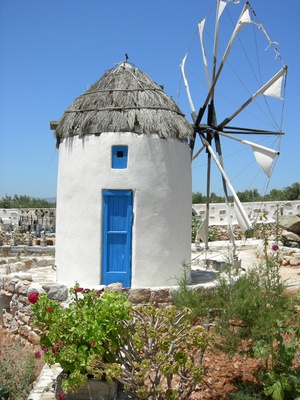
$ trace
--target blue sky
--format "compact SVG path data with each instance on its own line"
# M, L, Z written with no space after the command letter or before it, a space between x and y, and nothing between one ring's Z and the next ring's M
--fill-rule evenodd
M117 0L113 1L95 0L53 0L49 1L33 0L0 0L0 146L1 150L0 187L0 197L17 194L43 198L54 197L56 193L58 154L53 133L50 129L49 121L58 119L77 96L84 92L110 68L125 59L125 53L129 54L129 61L148 74L156 83L164 85L165 92L177 101L180 108L190 121L190 110L179 66L187 50L189 55L186 65L186 72L196 110L203 104L207 90L197 30L197 21L208 15L206 36L207 56L211 60L215 0ZM300 82L299 73L299 26L300 0L252 0L251 5L272 40L279 43L277 47L284 61L289 68L284 106L284 116L282 129L285 133L280 146L281 153L269 183L253 162L254 157L250 149L240 151L240 145L232 142L222 144L226 171L237 191L256 188L262 193L265 189L282 188L300 180L299 156L300 152L298 123ZM235 68L242 70L242 84L249 84L251 94L257 89L250 79L250 74L236 47L232 52L229 66L224 69L215 97L218 122L231 113L233 101L235 105L248 98L230 76ZM265 50L268 44L261 34L255 47L262 51L261 72L269 79L276 70L281 68L281 64L272 49ZM206 157L204 152L193 164L193 191L206 192ZM232 29L228 15L224 12L221 20L223 29L219 45L222 50ZM212 167L212 190L220 195L221 182L218 171ZM242 126L254 126L253 113L238 117L236 123ZM271 106L275 108L275 118L280 119L282 102L271 98ZM233 17L238 16L243 5L230 3L227 7ZM252 46L247 53L251 60L256 57ZM245 46L250 43L250 36L244 33ZM263 122L258 127L267 129Z

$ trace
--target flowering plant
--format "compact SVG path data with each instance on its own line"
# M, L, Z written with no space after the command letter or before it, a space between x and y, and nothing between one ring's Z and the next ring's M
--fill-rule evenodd
M34 292L29 294L28 298L35 316L35 324L41 331L41 348L44 354L45 361L49 364L59 363L67 376L62 385L65 391L70 387L82 386L87 381L89 359L95 357L105 363L116 361L113 353L122 343L123 332L124 328L122 324L116 324L116 321L129 320L130 305L125 296L118 292L89 290L81 288L77 283L70 291L73 299L65 309L58 301L49 299L46 294Z

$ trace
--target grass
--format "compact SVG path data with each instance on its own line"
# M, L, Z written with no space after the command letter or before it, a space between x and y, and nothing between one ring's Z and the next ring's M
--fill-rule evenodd
M0 400L27 400L27 399L35 381L39 374L44 364L42 360L36 360L32 346L23 344L18 336L10 334L0 327Z

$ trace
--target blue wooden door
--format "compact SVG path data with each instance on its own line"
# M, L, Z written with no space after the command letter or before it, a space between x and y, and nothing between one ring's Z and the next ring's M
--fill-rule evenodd
M111 283L121 282L124 287L131 287L131 262L133 213L133 196L131 190L103 190L103 214L102 247L102 284L107 285Z

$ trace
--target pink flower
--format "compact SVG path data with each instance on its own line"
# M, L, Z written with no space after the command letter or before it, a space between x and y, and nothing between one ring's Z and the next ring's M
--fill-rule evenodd
M59 353L58 349L56 347L52 347L52 349L51 349L53 354L55 355Z
M51 312L53 310L52 307L46 307L46 312Z
M41 352L40 351L36 351L35 353L35 357L36 359L40 359L41 357Z
M271 250L274 252L278 251L279 247L277 243L276 243L272 245Z
M90 289L84 289L84 293L89 293L90 291Z
M33 292L29 294L28 297L28 301L32 304L33 304L37 303L39 295L39 293L37 292Z
M56 345L58 348L62 347L62 342L57 342Z

